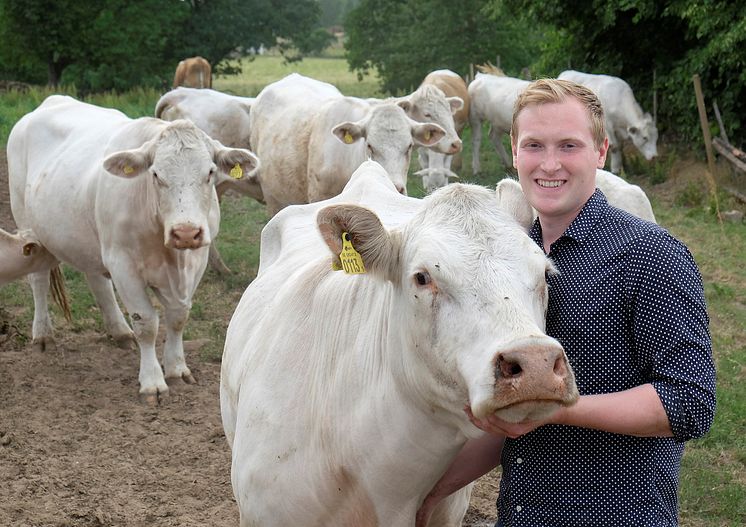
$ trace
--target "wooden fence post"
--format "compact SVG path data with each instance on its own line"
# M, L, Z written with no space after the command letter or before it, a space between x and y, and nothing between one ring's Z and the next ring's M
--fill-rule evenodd
M715 169L714 156L712 150L712 141L702 91L700 78L698 74L694 74L692 78L694 85L697 104L702 132L704 137L707 159L708 168L707 173L710 190L715 202L716 212L719 221L722 226L722 218L720 212L715 179L714 180Z

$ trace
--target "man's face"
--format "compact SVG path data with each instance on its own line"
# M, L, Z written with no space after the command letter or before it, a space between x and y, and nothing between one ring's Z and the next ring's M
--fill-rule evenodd
M595 190L595 170L604 166L609 140L605 140L600 150L595 147L591 133L590 115L585 107L577 100L571 98L563 102L527 106L519 114L516 122L517 134L512 144L513 162L518 172L520 184L527 199L538 212L542 220L563 222L569 225Z

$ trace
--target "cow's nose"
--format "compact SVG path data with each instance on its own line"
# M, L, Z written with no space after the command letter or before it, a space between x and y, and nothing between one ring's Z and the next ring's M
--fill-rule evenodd
M461 151L462 149L462 140L458 139L452 143L448 152L450 154L455 154Z
M498 380L518 380L524 377L533 381L545 382L554 379L558 380L565 379L568 374L567 359L562 349L558 347L550 347L541 349L527 350L511 350L498 353L496 362L495 375Z
M171 245L177 249L193 249L201 247L203 244L204 233L202 228L189 224L177 224L172 227L170 237Z

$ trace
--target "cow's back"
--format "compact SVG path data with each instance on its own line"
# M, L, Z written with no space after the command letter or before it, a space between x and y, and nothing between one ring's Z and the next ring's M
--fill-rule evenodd
M296 74L292 74L265 87L255 100L250 115L250 144L263 164L258 174L268 211L272 215L285 206L307 202L307 182L308 144L312 123L319 109L327 100L342 97L341 93L332 85Z
M479 73L468 87L471 105L471 115L482 121L488 121L502 131L509 131L512 124L513 107L518 96L528 85L530 81L508 77Z

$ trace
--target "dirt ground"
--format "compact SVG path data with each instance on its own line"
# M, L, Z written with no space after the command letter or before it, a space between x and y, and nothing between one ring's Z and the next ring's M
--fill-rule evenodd
M185 343L189 364L198 384L174 383L166 403L156 408L143 405L137 399L139 352L120 350L98 332L71 333L57 332L57 351L33 352L30 343L19 348L8 336L14 332L30 336L30 328L14 326L11 315L0 327L0 527L81 527L114 526L143 527L238 526L238 514L230 483L230 452L223 433L219 405L219 363L199 361L194 351L200 342ZM483 478L473 495L472 505L464 525L470 527L493 525L498 480L494 475ZM12 232L15 228L10 211L5 148L0 148L0 227Z

